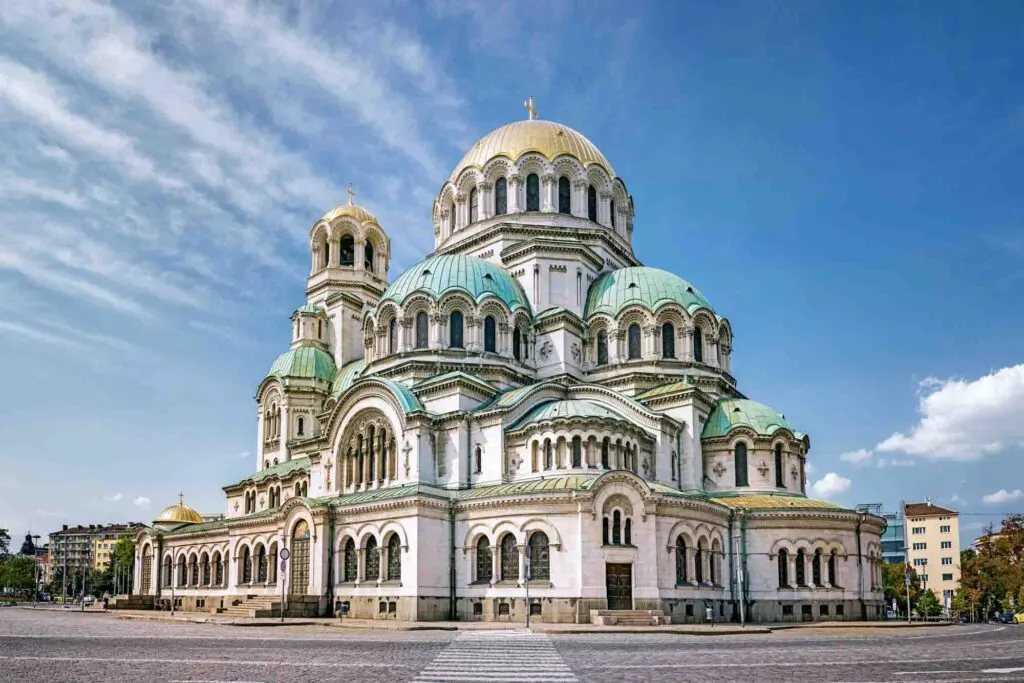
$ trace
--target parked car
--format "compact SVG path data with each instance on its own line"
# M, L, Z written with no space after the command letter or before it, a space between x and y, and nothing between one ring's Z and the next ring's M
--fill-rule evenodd
M1013 624L1024 624L1024 611L1021 611L1013 616Z
M83 600L85 606L90 606L95 603L96 600L94 596L90 595L86 595Z

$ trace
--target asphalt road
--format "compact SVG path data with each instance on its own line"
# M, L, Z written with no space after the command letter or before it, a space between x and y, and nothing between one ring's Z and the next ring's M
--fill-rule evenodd
M1024 626L959 626L917 630L807 629L746 636L617 635L550 635L511 631L425 632L370 632L298 626L261 628L118 620L110 615L6 608L0 610L0 681L51 681L214 682L385 681L415 681L421 683L484 681L491 683L567 681L629 682L728 681L823 681L848 683L936 681L959 682L1024 681Z

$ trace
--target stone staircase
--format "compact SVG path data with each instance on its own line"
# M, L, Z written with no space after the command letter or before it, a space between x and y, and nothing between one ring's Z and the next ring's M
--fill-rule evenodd
M244 599L235 598L231 599L231 604L225 608L218 609L215 613L231 617L242 618L257 618L279 616L280 602L264 596L255 597L251 596Z
M670 623L669 618L665 616L663 611L659 610L590 610L590 624L606 626L653 626L666 625Z

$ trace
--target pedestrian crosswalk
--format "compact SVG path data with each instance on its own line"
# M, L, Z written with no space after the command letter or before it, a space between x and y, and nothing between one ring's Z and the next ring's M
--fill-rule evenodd
M557 651L548 636L527 631L497 630L463 632L422 671L413 679L411 683L470 683L476 681L490 683L532 683L545 682L566 683L578 681Z

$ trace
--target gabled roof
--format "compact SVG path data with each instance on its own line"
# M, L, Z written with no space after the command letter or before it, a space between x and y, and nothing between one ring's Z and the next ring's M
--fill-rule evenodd
M905 503L904 513L906 517L946 516L954 515L958 515L958 512L934 504L929 501L922 503Z

